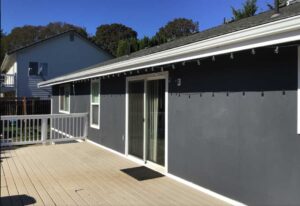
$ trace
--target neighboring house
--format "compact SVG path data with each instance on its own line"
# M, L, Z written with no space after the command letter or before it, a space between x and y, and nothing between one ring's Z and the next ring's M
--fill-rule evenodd
M112 56L75 31L68 31L63 33L62 33L34 43L7 53L1 66L1 89L2 95L21 97L35 97L48 98L51 93L50 88L37 89L37 83L68 73L75 71L81 68L105 61L112 58Z
M85 112L89 114L89 124L88 139L104 147L117 152L128 158L165 173L165 174L232 203L238 204L225 197L250 205L300 205L300 100L299 80L300 68L300 4L296 3L280 9L280 13L276 15L271 11L211 29L155 47L136 52L130 55L108 61L77 72L52 79L38 84L41 88L52 86L53 90L52 103L52 113L78 113Z

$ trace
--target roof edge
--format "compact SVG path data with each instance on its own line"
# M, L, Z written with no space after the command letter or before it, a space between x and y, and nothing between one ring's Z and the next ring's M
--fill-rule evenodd
M113 57L114 56L100 46L96 44L83 35L78 32L74 29L70 29L72 30L68 30L48 37L21 47L7 52L7 55L12 55L10 54L16 53L20 51L25 49L30 48L39 44L47 41L67 34L72 32L80 38L96 48L97 49L104 52Z
M113 74L153 66L158 66L195 58L203 58L210 54L216 55L221 54L220 50L223 46L225 52L241 51L250 48L250 44L244 45L238 49L236 48L230 50L225 48L238 43L239 43L259 38L265 38L274 35L287 33L292 31L297 33L295 38L286 38L276 42L276 39L271 39L265 40L270 45L276 43L282 43L293 40L300 40L300 15L295 16L268 23L229 33L223 35L200 41L151 54L119 62L97 67L63 76L39 83L37 87L44 87L74 81L91 78ZM202 53L201 55L195 55L191 57L180 58L180 56L191 54L194 54L195 52ZM251 44L252 49L257 47L266 46L266 42L265 44L261 42L260 44ZM163 61L170 57L177 58L171 61ZM214 48L215 52L206 53L204 52ZM155 59L159 63L152 63ZM138 65L144 63L143 67ZM145 63L149 62L149 64Z

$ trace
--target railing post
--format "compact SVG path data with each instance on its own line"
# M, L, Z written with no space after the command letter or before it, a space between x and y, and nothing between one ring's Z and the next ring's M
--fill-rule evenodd
M47 118L42 118L42 122L41 135L41 139L43 143L46 143L47 137Z
M87 113L84 117L84 138L87 139L88 133L88 120L87 115L88 117Z

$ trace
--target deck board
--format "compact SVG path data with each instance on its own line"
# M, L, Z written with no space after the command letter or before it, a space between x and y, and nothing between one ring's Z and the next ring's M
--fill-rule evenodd
M1 156L1 205L23 205L27 201L26 196L34 198L33 205L134 205L138 206L143 205L214 205L228 205L228 204L167 177L162 177L154 179L142 181L138 181L122 172L121 169L136 167L139 165L127 159L88 143L80 143L18 147L2 151Z

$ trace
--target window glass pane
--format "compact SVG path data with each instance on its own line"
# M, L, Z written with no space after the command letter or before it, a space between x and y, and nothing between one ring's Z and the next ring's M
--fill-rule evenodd
M29 75L38 75L38 62L29 62Z
M92 105L92 124L97 125L98 125L99 121L98 116L99 118L98 114L99 110L99 106L97 105Z
M99 82L93 82L92 85L92 103L99 103Z

